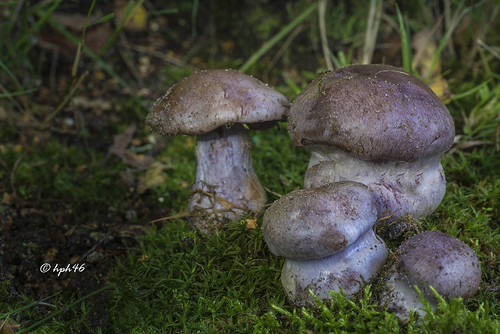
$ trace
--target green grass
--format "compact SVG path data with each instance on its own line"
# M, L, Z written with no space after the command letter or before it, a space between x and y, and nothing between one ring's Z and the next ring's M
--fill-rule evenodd
M471 246L481 259L484 271L481 291L465 305L454 300L447 303L442 300L437 312L430 312L420 323L414 319L407 326L400 326L395 317L376 306L376 299L368 289L357 299L350 301L340 294L333 294L332 302L318 303L318 309L295 310L285 301L279 279L282 260L269 253L262 239L260 230L245 230L246 220L232 224L227 230L212 237L201 237L189 229L184 221L169 222L161 231L153 231L143 240L140 248L119 266L112 281L116 286L110 302L115 331L131 328L136 332L186 331L251 333L302 332L309 330L316 332L397 332L401 330L410 333L424 331L443 333L451 331L479 333L496 333L500 328L498 293L498 259L494 258L499 248L498 211L495 204L499 197L498 178L496 153L481 148L469 154L459 153L444 159L448 182L448 191L442 205L433 215L424 220L422 229L438 229L456 236ZM265 160L268 153L280 148L280 159L274 159L273 173L263 172L263 180L293 161L303 168L297 168L284 176L287 186L274 178L267 183L272 191L285 193L300 186L300 175L307 162L307 155L286 154L296 151L289 145L279 145L281 139L286 140L286 133L279 133L269 142L264 140L271 135L266 133L256 142L265 142L266 149L259 151L259 147L254 148L254 160L259 161ZM473 164L482 162L480 169ZM493 180L486 188L489 178ZM467 182L458 186L456 182Z
M340 293L332 293L332 301L318 302L315 308L295 309L287 302L279 279L283 260L271 254L263 241L259 215L256 229L246 229L246 219L236 222L213 236L202 236L189 229L187 222L178 218L151 225L148 219L157 218L146 214L134 222L150 229L125 256L120 257L110 276L103 278L104 286L84 295L79 294L76 287L62 288L57 294L44 298L13 294L8 276L0 282L0 319L8 325L39 333L81 332L138 333L368 333L500 333L500 214L498 201L500 197L500 69L495 55L473 43L474 36L491 46L499 45L498 26L491 14L500 6L497 2L479 2L469 7L452 0L442 14L452 19L435 30L439 53L453 94L446 103L456 123L457 143L443 158L448 190L442 203L432 215L422 220L421 230L441 230L457 237L475 250L481 262L483 274L480 292L465 302L440 300L439 307L419 320L412 318L408 325L400 325L395 317L377 305L378 283L373 282L351 301ZM95 55L79 41L82 36L72 36L68 29L55 22L51 13L70 5L63 1L45 1L16 8L17 1L0 4L10 15L0 28L0 217L19 217L31 202L37 211L54 213L62 207L74 223L91 225L96 218L121 216L134 203L145 203L169 216L184 213L195 171L194 139L184 136L154 139L165 142L165 149L154 158L164 165L164 183L137 195L125 186L122 176L130 167L106 151L108 145L132 123L139 125L134 138L149 145L149 133L143 126L143 121L152 101L140 98L134 91L145 88L160 92L201 67L239 68L261 79L269 78L279 91L293 99L308 82L327 67L328 56L336 67L360 61L366 32L369 2L328 4L320 14L326 23L319 37L317 2L304 0L279 7L254 8L244 20L235 8L221 6L217 1L209 8L220 15L210 18L219 30L199 29L208 10L201 1L179 3L177 8L157 8L148 12L162 24L178 23L177 31L162 30L168 46L182 56L177 65L162 63L150 87L137 87L115 53L124 22L117 23L103 51ZM302 186L310 153L291 144L285 122L267 131L252 131L254 165L261 182L268 189L268 203ZM99 70L118 83L119 89L106 96L113 104L108 127L101 133L82 128L72 134L51 132L62 116L70 114L65 108L75 94L87 95L101 83L89 78ZM431 27L437 20L423 0L385 8L375 46L390 39L386 31L396 31L402 39L388 44L397 49L396 63L411 72L411 35L423 27ZM33 52L34 44L43 28L48 25L84 49L62 72L66 73L67 85L52 92L48 103L37 95L48 88L46 67L50 60L48 55ZM96 295L105 295L107 323L101 326L92 323L92 313L99 307L91 299ZM41 251L42 245L26 240L24 257ZM226 54L221 51L222 42L234 42L234 51ZM449 41L464 35L469 42L449 46ZM112 15L102 11L99 25L111 19ZM133 177L141 179L148 171L132 170ZM465 15L470 22L465 28L459 24ZM233 22L246 23L243 33ZM394 251L402 240L389 243ZM141 1L135 1L128 8L129 13ZM50 110L44 110L41 105L52 105Z

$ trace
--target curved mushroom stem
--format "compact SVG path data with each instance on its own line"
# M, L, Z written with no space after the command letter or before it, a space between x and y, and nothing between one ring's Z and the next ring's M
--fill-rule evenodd
M432 213L440 203L445 193L446 186L444 172L440 162L440 155L412 162L381 160L373 161L363 160L348 153L333 148L322 146L311 147L311 157L304 181L305 188L314 188L327 183L350 180L362 183L369 187L375 195L377 206L378 218L383 226L388 228L391 237L397 237L399 232L403 232L402 227L397 224L393 225L409 214L416 219L426 216Z
M377 275L385 263L388 255L388 249L384 242L376 236L373 230L369 229L357 241L346 248L330 256L314 260L297 261L286 259L281 274L281 282L289 300L296 306L314 305L314 301L309 293L309 289L321 300L331 299L330 290L337 291L342 290L347 296L351 296L360 291L371 278Z
M192 215L189 219L189 223L198 230L205 233L211 233L229 221L238 220L241 216L250 212L257 212L265 205L266 199L265 192L253 168L250 149L251 143L248 133L241 124L235 124L230 127L221 127L216 130L206 134L198 136L196 147L196 174L193 189L188 205L188 210Z

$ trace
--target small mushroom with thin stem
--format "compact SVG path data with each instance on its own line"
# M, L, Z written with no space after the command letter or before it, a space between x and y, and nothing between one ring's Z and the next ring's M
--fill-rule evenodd
M330 290L338 291L341 289L348 296L354 295L373 277L377 274L385 262L388 254L387 248L382 240L378 239L373 230L377 215L375 201L372 193L365 185L355 182L345 181L308 189L295 190L274 202L264 215L262 230L265 241L273 254L286 258L281 275L281 282L290 302L298 306L313 305L314 301L309 293L309 289L321 300L331 299Z
M250 150L251 142L246 127L265 128L284 118L289 106L288 100L281 94L259 80L234 70L205 70L191 75L172 87L156 101L146 119L146 123L153 132L163 135L175 135L182 134L198 136L196 146L196 175L188 205L188 211L191 215L188 219L191 226L204 233L211 233L229 221L237 220L243 215L251 212L256 213L262 209L266 201L265 191L259 181L253 167Z
M384 290L381 295L380 302L396 315L403 322L408 322L411 309L422 317L425 313L420 297L415 288L416 285L434 309L437 301L430 287L431 285L444 299L457 298L467 298L473 296L479 288L481 277L481 267L478 257L472 249L461 241L447 234L436 231L426 231L408 238L398 249L396 262L392 265L384 281Z
M378 217L392 235L397 236L401 226L397 224L409 214L416 220L433 212L442 200L445 192L445 176L440 162L441 156L454 142L454 125L448 110L430 88L417 78L395 67L384 65L352 65L322 75L302 90L292 104L290 111L289 133L295 145L308 148L311 152L311 157L304 181L304 188L314 188L324 184L347 180L363 183L373 191L376 197Z

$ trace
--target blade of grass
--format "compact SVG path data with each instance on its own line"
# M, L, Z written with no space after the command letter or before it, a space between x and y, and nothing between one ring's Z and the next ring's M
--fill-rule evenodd
M3 319L9 317L14 314L21 312L34 306L44 302L45 301L54 297L61 293L63 291L59 291L59 292L44 298L38 301L35 301L29 304L11 311L4 313L0 315L0 319Z
M178 13L178 9L176 8L172 8L174 9L168 9L152 11L148 11L147 14L148 15L158 15L171 14Z
M430 69L427 73L423 79L425 81L429 79L429 77L433 72L433 70L445 46L449 39L449 38L464 16L475 8L483 4L486 1L481 1L471 6L470 6L461 11L459 14L452 19L449 27L446 31L444 35L441 39L438 47L431 63Z
M14 46L10 51L7 57L9 61L17 49L27 41L28 37L30 37L34 31L36 31L48 20L49 20L52 14L58 7L62 0L56 0L40 18L26 33L22 34L15 45Z
M291 22L284 27L274 36L252 55L238 70L242 72L246 72L255 62L278 42L290 32L300 23L310 15L316 7L318 5L315 3L310 6L303 12Z
M468 96L474 93L479 90L486 85L492 80L490 79L489 79L474 87L464 92L457 94L454 95L446 101L447 103L452 101L460 99Z
M63 100L50 114L46 116L42 124L42 128L46 128L51 120L62 110L69 100L75 93L82 83L84 78L88 75L89 71L85 71L79 78L76 83L72 86L68 94L66 94Z
M71 73L72 75L72 80L76 77L78 65L81 53L84 43L84 39L88 24L90 17L96 2L96 0L93 0L91 4L90 8L87 13L87 15L79 42L77 47L77 51L74 59Z
M329 51L327 36L325 20L326 12L327 0L318 0L319 3L318 8L319 24L321 40L323 55L325 60L326 66L328 70L333 70L332 60L329 54L330 49Z
M94 22L88 25L88 27L90 27L99 24L103 23L110 20L114 18L114 13L110 13L108 14Z
M123 88L130 89L130 87L114 70L103 61L99 59L97 55L85 46L83 48L83 52L87 55L94 61L106 72L111 76L116 79ZM49 24L61 33L72 42L76 45L79 43L78 39L73 36L70 32L54 20L49 18Z
M197 32L196 31L196 24L197 16L198 12L199 2L198 0L193 0L192 15L191 20L192 18L192 37L196 37Z
M0 60L0 68L2 68L13 81L16 85L18 88L23 89L25 89L24 88L20 82L18 80L12 73L7 66L3 63L1 59Z
M95 295L113 287L114 285L110 284L105 286L82 297L59 310L53 312L49 314L49 315L25 329L21 329L16 333L18 334L27 333L43 324L52 318L66 311L76 305Z
M0 94L0 98L8 98L16 96L26 95L34 92L39 90L39 88L33 88L29 89L20 91L3 93Z
M397 14L400 30L401 41L402 53L402 67L406 72L411 73L411 43L409 34L409 30L407 24L405 24L405 20L398 6L396 6Z
M367 22L367 26L365 34L365 39L363 49L362 64L370 64L373 54L377 38L380 22L382 14L383 4L383 0L371 0L369 14Z

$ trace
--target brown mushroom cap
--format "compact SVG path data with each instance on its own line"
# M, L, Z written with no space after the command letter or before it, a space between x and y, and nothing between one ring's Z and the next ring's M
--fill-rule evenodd
M209 132L223 125L235 123L260 123L280 120L285 117L289 104L284 96L259 80L250 76L234 70L218 70L201 71L191 75L169 89L166 94L161 97L156 101L146 119L146 123L153 132L163 135L175 135L179 134L198 135Z
M473 250L468 246L459 240L451 236L441 232L435 231L426 231L411 237L402 244L399 249L400 255L399 257L401 269L410 282L411 285L415 284L421 289L423 293L432 296L428 289L429 285L433 286L439 294L446 298L468 298L475 294L479 286L481 278L481 269L479 259Z
M302 90L290 107L289 132L296 146L323 145L333 146L368 160L383 159L401 161L411 161L443 153L453 144L454 132L453 121L446 107L428 86L419 79L395 67L384 65L352 65L322 75Z

